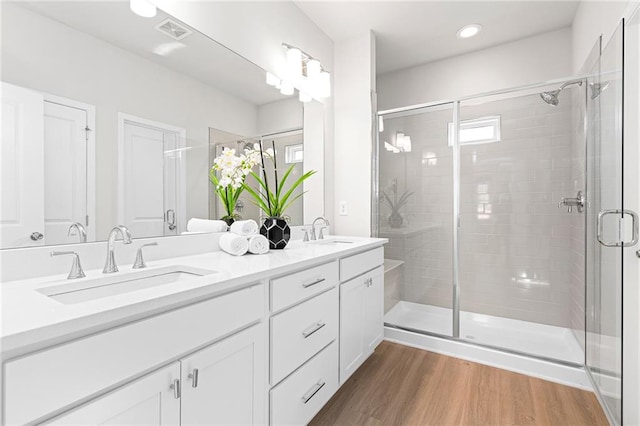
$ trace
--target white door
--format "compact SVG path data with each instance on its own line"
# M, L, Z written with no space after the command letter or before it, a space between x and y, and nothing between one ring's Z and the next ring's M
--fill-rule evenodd
M80 241L78 236L67 236L70 225L77 222L87 227L87 132L88 122L87 111L72 107L51 102L45 101L44 106L44 144L45 232L47 244L62 244Z
M182 361L182 425L249 425L264 424L265 368L264 329L261 323L219 342L198 352Z
M0 145L1 184L0 227L0 248L35 246L43 245L45 232L44 225L43 150L43 96L35 92L5 83L1 83L2 111L2 139Z
M384 328L383 324L384 306L384 267L379 267L366 275L370 280L366 284L364 307L364 343L366 354L371 354L381 342L383 338Z
M128 227L136 238L169 235L176 235L181 229L181 224L184 220L184 194L182 172L183 168L183 158L179 149L184 138L178 132L169 126L161 127L160 123L149 124L146 120L131 118L123 119L119 161L121 176L119 202L119 222Z
M355 278L340 285L340 384L344 383L362 363L365 358L363 339L364 325L364 301L366 276L361 276Z
M163 426L180 425L180 400L171 387L175 380L179 380L180 374L180 364L176 362L170 365L122 387L80 407L67 414L56 418L48 424L59 425L82 425Z

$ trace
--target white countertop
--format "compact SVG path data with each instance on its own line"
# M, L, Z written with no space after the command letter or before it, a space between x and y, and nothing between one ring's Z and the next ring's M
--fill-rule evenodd
M184 282L166 284L73 304L64 304L38 291L40 289L80 281L66 279L66 274L2 283L1 290L2 323L0 338L3 355L11 357L86 335L115 326L259 283L263 279L288 273L316 264L351 255L383 244L388 240L379 238L333 237L335 240L352 240L353 244L321 244L292 241L284 250L272 250L264 255L233 256L220 251L148 262L147 270L176 265L212 270L217 273L194 278ZM85 271L87 277L79 280L105 277L100 269ZM124 275L133 272L130 265L119 265L120 272L108 276Z

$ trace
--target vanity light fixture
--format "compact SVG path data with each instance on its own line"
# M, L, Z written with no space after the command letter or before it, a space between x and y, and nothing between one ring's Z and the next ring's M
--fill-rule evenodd
M156 6L147 0L130 0L130 9L136 14L142 17L150 18L156 16L157 10Z
M330 74L322 68L320 61L312 57L297 47L283 43L283 46L286 50L286 65L284 73L286 75L282 79L275 75L269 72L266 73L266 83L280 89L281 94L292 95L296 88L299 92L299 100L302 102L308 102L315 98L324 98L329 97L331 92L330 81Z
M471 24L465 26L458 30L457 35L457 37L463 39L472 37L476 35L482 30L482 26L479 24Z

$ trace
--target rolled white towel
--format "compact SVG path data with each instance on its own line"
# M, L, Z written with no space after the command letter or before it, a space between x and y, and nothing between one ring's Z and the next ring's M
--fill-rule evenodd
M241 236L248 237L252 235L257 234L258 230L258 224L253 220L249 219L249 220L236 221L230 225L230 232Z
M222 250L230 254L238 256L244 255L248 251L249 243L246 237L242 237L238 235L231 233L226 233L220 236L219 245Z
M248 251L253 254L264 254L268 252L270 247L268 239L264 236L260 234L252 235L248 240Z
M195 218L191 218L187 224L187 232L226 232L228 229L228 225L224 221L220 220L212 220Z

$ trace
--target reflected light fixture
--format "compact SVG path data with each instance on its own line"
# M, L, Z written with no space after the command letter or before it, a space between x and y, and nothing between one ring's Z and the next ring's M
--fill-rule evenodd
M142 17L150 18L156 16L157 10L156 6L147 0L130 0L130 9L136 14Z
M457 31L457 37L463 39L472 37L476 35L482 30L482 26L479 24L471 24L463 27Z

